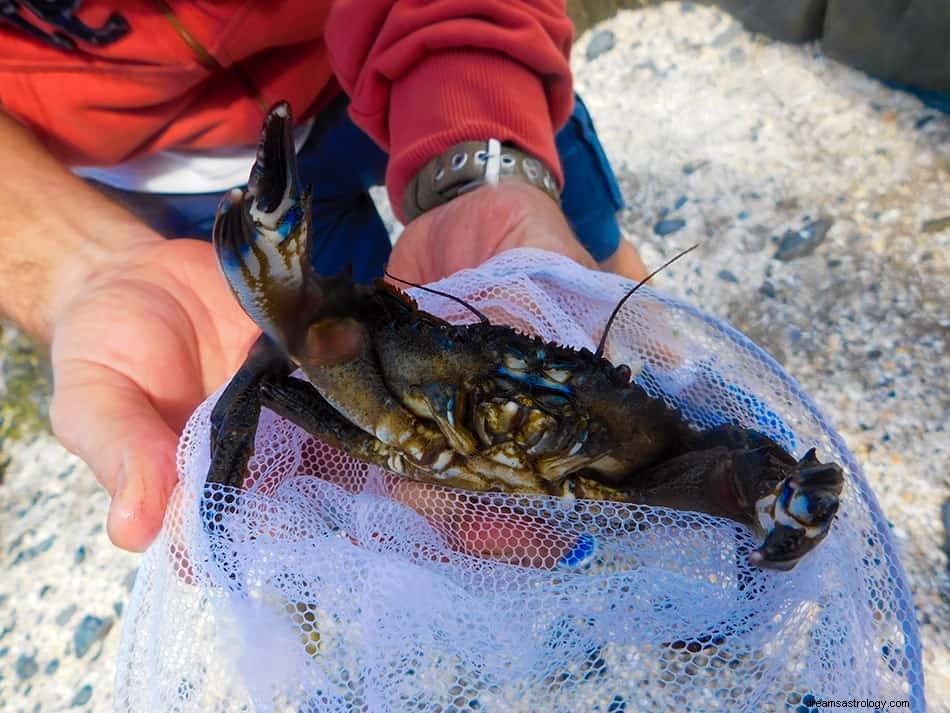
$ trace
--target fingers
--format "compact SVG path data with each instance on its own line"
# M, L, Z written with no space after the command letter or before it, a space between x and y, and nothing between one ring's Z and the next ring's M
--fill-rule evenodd
M51 419L54 431L66 448L80 457L91 467L99 481L112 497L108 521L108 535L115 545L131 551L142 551L150 544L159 531L170 494L177 480L176 461L177 436L158 414L147 397L138 386L124 375L100 364L80 361L55 364L55 388L51 409Z
M616 252L612 255L599 263L600 270L611 272L638 282L647 277L648 271L642 259L630 242L622 238Z
M578 541L585 537L565 527L552 526L549 518L536 517L526 510L498 506L485 500L495 499L491 494L463 494L434 485L400 479L393 485L392 498L411 508L427 519L452 549L462 553L526 567L550 569L566 563L578 547Z

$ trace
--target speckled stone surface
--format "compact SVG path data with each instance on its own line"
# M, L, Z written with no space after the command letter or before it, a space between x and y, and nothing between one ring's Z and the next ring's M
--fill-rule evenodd
M826 411L862 464L893 527L919 610L930 710L950 711L950 586L941 509L948 496L947 417L950 400L947 351L950 223L950 118L826 58L814 46L788 47L747 33L725 13L688 3L670 3L634 12L624 12L580 37L573 54L576 78L620 178L628 204L622 224L651 265L698 241L701 249L659 277L657 285L733 323L778 358ZM85 467L42 429L10 427L42 413L44 378L34 378L32 393L22 393L24 348L8 328L4 330L0 360L0 560L0 711L110 711L119 628L139 557L112 548L103 530L108 500ZM35 401L38 409L22 408L13 399ZM604 31L595 48L588 53L588 42Z

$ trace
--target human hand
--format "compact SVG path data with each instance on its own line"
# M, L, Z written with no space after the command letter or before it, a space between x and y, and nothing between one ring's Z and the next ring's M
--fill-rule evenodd
M638 280L647 274L642 262L629 243L623 242L616 253L598 266L577 240L558 206L540 190L525 183L512 181L496 186L482 186L420 216L409 224L396 243L388 267L390 273L400 279L421 284L441 279L461 269L475 267L501 252L520 247L532 247L560 253L587 267L604 269Z
M160 528L171 491L177 481L176 452L179 435L194 408L238 368L259 330L238 306L219 271L211 244L193 240L157 241L136 244L116 254L85 278L52 316L51 342L54 386L51 416L54 431L66 447L88 463L112 497L107 530L114 545L139 552L149 545Z

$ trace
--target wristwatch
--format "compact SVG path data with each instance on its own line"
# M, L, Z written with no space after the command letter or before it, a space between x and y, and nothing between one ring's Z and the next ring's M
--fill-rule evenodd
M497 184L502 177L515 177L539 188L560 205L560 197L557 184L552 173L540 160L529 154L492 138L485 141L469 141L458 143L425 165L407 186L403 198L403 210L407 223L427 211L448 202L459 195L485 184Z

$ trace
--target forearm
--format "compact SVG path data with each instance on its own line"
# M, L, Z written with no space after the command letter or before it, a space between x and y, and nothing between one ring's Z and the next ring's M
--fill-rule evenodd
M574 102L568 60L573 29L560 0L475 0L465 3L431 3L419 0L336 0L327 23L326 40L335 74L351 98L350 113L355 122L391 155L386 178L393 208L400 218L405 187L422 166L458 142L494 138L511 144L541 159L561 183L561 172L553 134L569 117Z
M0 151L4 167L0 174L0 314L11 319L27 331L45 341L49 339L51 322L60 305L117 252L136 243L163 239L124 209L103 196L56 161L32 134L0 111Z

